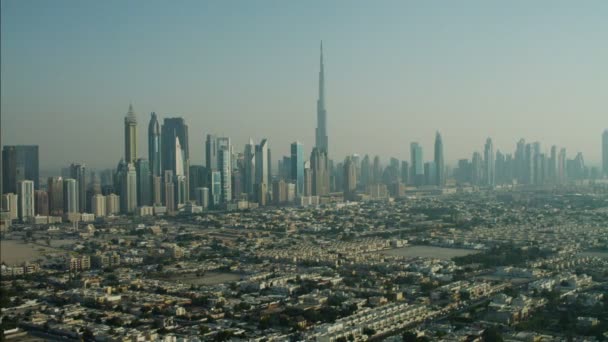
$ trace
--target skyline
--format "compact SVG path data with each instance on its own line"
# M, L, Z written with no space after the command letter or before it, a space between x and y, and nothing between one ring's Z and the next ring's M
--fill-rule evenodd
M431 155L435 130L443 135L446 165L453 165L459 158L470 158L473 152L483 152L483 141L491 136L496 150L512 154L518 140L540 141L545 152L553 144L566 147L570 156L582 151L588 165L600 165L601 134L606 126L601 90L608 85L607 69L599 67L608 50L600 44L602 3L585 22L579 21L562 32L544 31L567 20L566 12L586 10L563 5L541 13L542 4L527 8L516 31L505 32L521 4L504 13L504 22L489 26L489 33L473 32L479 21L503 16L498 5L477 5L468 27L444 6L392 4L370 9L369 24L375 23L373 14L389 12L403 6L419 15L404 23L393 16L387 16L383 40L380 33L352 31L355 18L363 18L364 6L333 5L332 10L348 7L352 16L333 24L325 14L312 32L297 31L291 41L277 40L277 19L269 14L261 32L249 33L242 26L229 26L244 18L257 25L264 19L254 19L237 12L230 18L230 5L205 4L210 15L223 13L216 20L229 39L209 40L211 47L196 59L177 53L162 58L149 53L156 43L170 44L165 35L155 42L132 39L142 35L135 24L143 19L138 16L132 24L109 31L103 15L109 15L112 4L97 5L103 16L85 18L91 22L85 35L69 31L51 15L63 10L74 15L85 8L55 8L43 3L33 9L25 2L2 2L2 145L39 144L42 170L58 169L74 162L84 162L94 168L114 167L121 156L122 132L119 127L129 103L133 104L138 119L138 158L147 156L145 126L151 112L156 112L160 119L182 116L190 128L191 162L202 165L206 134L230 136L239 151L249 139L268 138L274 156L289 155L290 142L302 141L306 157L314 145L319 40L324 39L330 157L338 162L351 153L380 155L385 162L390 156L409 161L409 142L418 142ZM93 55L105 48L126 43L132 51L125 54L123 63L107 63L108 54ZM413 42L426 49L406 49L390 43L390 37L412 36L417 25L425 30ZM155 18L160 10L138 9L134 1L119 15L126 16L140 10L145 19ZM170 34L178 35L195 28L193 15ZM195 48L186 38L172 42L179 53ZM293 13L301 4L282 5L272 13ZM92 52L85 52L88 40L106 37ZM447 40L466 33L462 49ZM441 19L450 19L438 31L429 26ZM185 57L190 63L187 71L176 67ZM320 12L319 3L307 7L307 14ZM356 42L343 41L346 33L362 38ZM202 34L211 35L212 25L206 22ZM145 25L146 35L153 36L156 28ZM450 52L451 60L443 60L439 52ZM570 51L571 44L581 44L581 51ZM71 134L47 134L66 128ZM493 33L503 39L497 47ZM485 52L486 60L471 52ZM22 17L27 9L33 12L31 17ZM299 29L303 20L292 18ZM540 35L552 39L536 42ZM533 37L522 41L525 32ZM105 132L97 138L92 132ZM528 46L532 40L540 46ZM240 53L249 58L238 59Z

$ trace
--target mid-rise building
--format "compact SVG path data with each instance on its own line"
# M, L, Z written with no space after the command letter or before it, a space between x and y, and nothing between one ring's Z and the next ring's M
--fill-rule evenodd
M8 213L8 218L11 220L16 220L18 217L18 195L13 193L2 194L2 207L3 211Z
M106 207L107 201L106 196L104 196L100 194L94 194L91 200L91 205L92 211L96 218L97 217L105 217L108 211Z
M106 215L108 216L112 216L120 213L120 196L117 195L113 193L109 193L111 194L106 195Z

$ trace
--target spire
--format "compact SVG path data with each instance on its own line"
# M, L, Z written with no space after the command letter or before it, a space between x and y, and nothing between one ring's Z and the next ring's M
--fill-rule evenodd
M324 71L323 50L323 44L321 40L320 47L320 62L319 83L319 101L324 105L325 94L324 89Z
M319 82L319 93L317 103L317 127L315 133L316 136L315 141L315 147L316 147L327 153L328 151L328 142L326 122L327 122L327 114L325 106L325 95L324 70L323 49L323 45L321 40L320 47L320 59Z
M127 114L125 118L125 121L130 122L136 122L136 117L133 108L132 104L130 102L129 107Z

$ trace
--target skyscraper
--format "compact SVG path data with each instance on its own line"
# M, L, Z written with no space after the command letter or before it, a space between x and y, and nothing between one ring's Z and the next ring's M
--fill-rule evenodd
M129 109L126 115L124 120L125 136L125 161L128 163L135 163L137 156L137 122L135 113L134 113L132 105L129 105Z
M168 212L174 212L175 206L175 202L174 191L175 187L174 182L174 176L173 171L169 170L164 170L163 185L163 202Z
M269 153L269 144L267 139L262 139L261 144L256 145L255 158L256 180L256 184L260 185L261 184L265 185L266 192L270 186ZM257 189L261 189L259 186Z
M211 206L217 206L220 204L221 196L221 172L219 171L213 171L211 172L210 173L210 187L211 185L210 202Z
M445 186L445 177L444 154L443 147L442 138L439 132L436 133L434 148L435 175L435 179L436 185L441 186Z
M325 152L320 149L315 147L312 151L310 160L312 173L312 195L317 196L323 196L329 194L329 169L327 155Z
M140 206L147 206L152 205L152 178L150 170L150 165L148 160L141 158L139 158L136 163L137 189L137 201Z
M208 176L206 167L202 165L190 165L189 170L189 185L190 199L196 199L196 189L204 187L207 183Z
M63 181L62 177L49 177L48 180L47 187L49 202L49 214L52 216L62 216L64 207L63 200Z
M421 146L416 142L412 142L410 146L411 170L410 176L411 180L414 185L422 185L424 182L424 168L423 151Z
M40 190L35 190L35 214L37 215L44 216L48 216L49 214L49 201L48 194L46 191Z
M541 151L541 147L540 142L533 142L532 145L532 184L541 184L542 176Z
M523 184L527 182L526 159L526 155L525 148L526 144L524 139L520 139L517 143L516 147L515 156L515 177L519 184Z
M304 166L303 151L303 147L302 143L296 141L292 143L290 148L291 152L291 156L290 160L291 166L290 168L291 180L295 182L296 186L296 191L299 196L301 196L303 192L304 186Z
M33 180L35 189L39 189L39 149L38 145L5 145L2 151L2 193L17 193L17 182L23 180Z
M152 111L148 129L148 157L151 172L153 176L161 176L162 174L161 154L160 127L157 117L156 113Z
M217 151L218 153L217 144L217 136L209 134L206 136L205 149L206 165L208 172L217 171L218 169L218 158Z
M179 157L182 161L181 169L186 172L189 159L188 127L185 123L184 119L180 117L174 118L165 118L161 130L161 147L162 171L171 170L175 176L178 165L177 167L176 163L177 159L176 152L176 142L179 141L183 155Z
M321 151L328 153L328 149L327 120L327 113L325 105L325 81L324 72L323 49L322 43L321 41L320 56L319 86L319 94L317 104L317 122L315 146Z
M17 183L18 191L18 214L21 221L25 222L29 219L34 217L35 213L34 206L34 182L30 180L22 180Z
M471 162L471 173L470 177L472 185L481 185L483 173L482 162L482 158L480 153L478 152L474 152Z
M495 186L495 167L494 150L492 140L491 138L487 138L484 148L484 170L485 184L489 186Z
M78 203L79 205L78 195L77 180L69 178L63 180L63 195L64 209L64 213L69 214L74 213L78 213Z
M79 212L84 213L86 210L86 168L85 164L81 163L72 163L69 168L70 172L70 178L77 180L78 196L78 204Z
M376 155L373 160L372 171L372 180L373 184L377 184L381 183L382 179L382 168L380 160L380 156Z
M244 168L243 172L244 188L244 192L248 194L249 199L253 198L255 190L256 178L256 167L255 146L252 139L250 137L249 143L245 145L244 158Z
M602 165L603 173L605 177L608 177L608 129L605 129L602 135Z
M553 145L551 148L551 153L549 161L549 165L548 176L552 183L556 183L557 181L557 177L558 171L557 173L558 163L557 150L557 146Z
M558 156L558 160L557 173L558 183L563 184L566 180L567 176L566 171L566 166L567 162L566 157L566 150L565 148L561 148Z
M231 186L232 180L231 157L230 149L225 147L219 150L219 161L221 177L221 203L227 203L231 201L232 190Z
M133 214L137 208L137 175L135 165L132 163L128 163L125 170L122 175L123 175L121 194L120 196L121 202L121 211L125 214Z
M356 169L355 164L350 156L346 157L343 168L344 168L344 200L353 200L355 194L357 182L356 177Z

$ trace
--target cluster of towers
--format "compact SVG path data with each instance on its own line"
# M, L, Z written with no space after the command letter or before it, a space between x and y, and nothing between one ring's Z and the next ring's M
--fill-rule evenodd
M323 52L321 47L319 82L319 97L317 103L317 113L316 144L307 163L304 159L303 145L296 141L290 145L290 155L279 162L280 168L289 170L278 177L273 177L271 151L268 139L263 139L256 145L251 138L242 152L236 152L229 137L207 134L205 141L205 165L190 165L188 142L188 128L182 118L165 118L161 127L156 114L152 112L148 128L148 159L137 158L137 119L131 105L124 121L125 155L118 165L112 177L112 187L101 192L115 194L119 199L121 212L130 214L142 207L162 208L168 212L175 212L189 204L204 207L223 208L235 203L256 203L263 206L272 201L277 204L293 202L296 198L327 195L331 191L326 120Z
M453 171L454 178L459 184L468 183L479 186L490 186L514 184L542 185L553 184L562 184L568 181L592 178L600 178L601 174L594 175L594 170L586 167L582 153L577 153L573 159L567 159L566 148L559 148L555 145L551 146L548 152L543 151L540 142L527 143L523 138L517 142L514 154L504 153L499 150L494 151L492 140L488 138L484 147L483 155L478 152L474 152L471 159L459 159L457 166ZM605 131L603 137L608 136Z
M425 161L422 146L417 142L410 143L410 161L393 158L384 166L379 157L351 155L335 165L329 157L323 47L321 43L315 143L309 158L305 161L303 144L297 141L290 144L290 154L278 159L278 172L274 173L269 139L262 139L256 144L251 138L242 151L236 151L229 137L208 134L205 140L205 164L190 165L188 127L182 117L165 117L161 124L156 113L151 113L147 134L148 139L148 157L143 159L138 155L137 116L131 105L124 119L124 155L115 170L106 170L98 174L88 171L85 163L74 163L62 170L62 175L47 178L44 186L39 183L38 146L4 146L2 153L2 220L19 218L25 221L37 215L50 217L91 213L97 216L158 212L176 212L188 207L215 208L229 208L236 205L241 206L294 203L298 198L303 203L313 203L324 196L342 193L345 200L358 200L362 195L371 197L400 196L406 187L467 185L491 187L508 184L524 184L535 185L558 184L581 179L608 177L608 129L602 133L602 170L586 167L582 153L578 153L571 159L567 158L566 149L553 146L546 152L539 142L526 143L523 139L517 142L514 153L507 154L495 149L491 138L486 139L482 152L474 152L470 159L462 159L451 169L445 166L443 138L438 131L435 136L433 160Z

